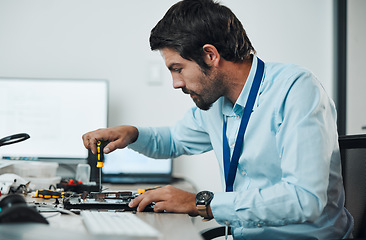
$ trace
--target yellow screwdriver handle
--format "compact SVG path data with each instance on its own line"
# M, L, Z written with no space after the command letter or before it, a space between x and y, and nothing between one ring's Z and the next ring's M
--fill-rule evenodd
M102 168L103 166L104 157L103 152L103 148L102 143L99 139L97 142L97 168Z

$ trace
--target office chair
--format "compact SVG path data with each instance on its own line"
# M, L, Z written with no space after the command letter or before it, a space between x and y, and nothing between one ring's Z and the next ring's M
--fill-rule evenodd
M216 238L225 236L225 231L226 231L224 226L220 226L220 227L211 228L202 230L200 233L203 239L205 240L209 240L214 239ZM231 228L229 228L228 233L228 235L231 235Z
M345 192L345 205L353 217L355 223L353 235L355 239L366 239L366 133L361 135L357 135L339 136L339 143L341 152L342 170Z
M346 197L345 206L354 218L355 225L353 235L355 239L366 239L366 133L361 135L357 135L339 136L339 144L341 153L342 173ZM225 234L225 226L202 230L200 233L204 240L209 240L226 235Z

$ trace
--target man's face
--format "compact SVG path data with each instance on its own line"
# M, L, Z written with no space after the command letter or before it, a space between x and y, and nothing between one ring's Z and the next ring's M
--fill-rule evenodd
M160 51L165 61L165 63L172 75L173 81L173 87L176 89L181 89L185 94L189 94L195 103L197 107L203 110L208 110L217 99L223 96L224 88L223 84L225 76L214 70L208 70L206 75L204 74L199 66L196 62L185 59L180 56L179 53L171 49L165 48Z

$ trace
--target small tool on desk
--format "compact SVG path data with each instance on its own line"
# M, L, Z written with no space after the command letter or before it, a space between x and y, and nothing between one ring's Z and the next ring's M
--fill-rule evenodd
M107 143L108 142L106 142L99 140L97 142L97 163L96 167L99 168L99 182L100 192L102 192L102 170L104 159L104 155L103 150Z
M43 190L37 190L35 196L32 197L39 198L37 197L46 199L55 198L61 198L64 194L64 192L58 191L54 191L46 189L41 189Z

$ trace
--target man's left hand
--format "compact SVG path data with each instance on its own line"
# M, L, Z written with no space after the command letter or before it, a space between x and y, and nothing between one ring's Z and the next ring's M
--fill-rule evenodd
M198 214L195 202L195 194L193 193L187 192L177 188L169 185L163 187L147 191L137 197L130 202L129 207L137 207L137 211L143 211L147 205L153 202L155 203L154 212L164 212L185 213L191 216L197 216Z

